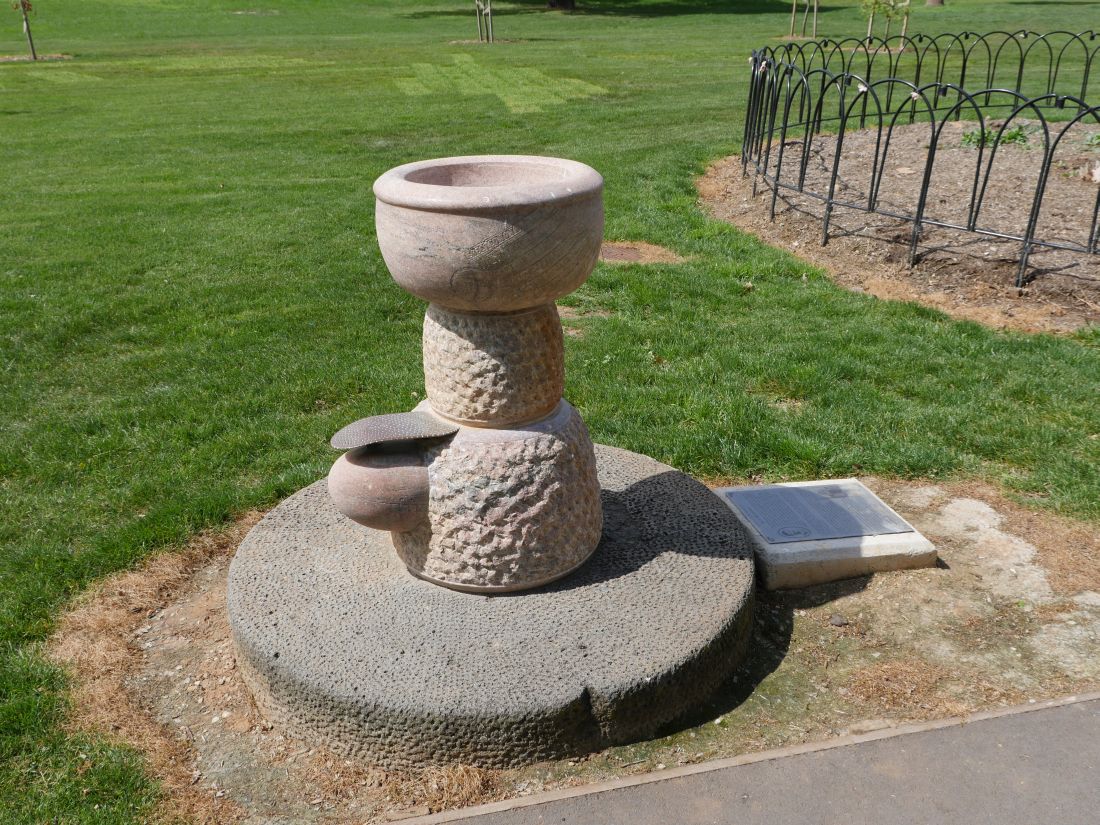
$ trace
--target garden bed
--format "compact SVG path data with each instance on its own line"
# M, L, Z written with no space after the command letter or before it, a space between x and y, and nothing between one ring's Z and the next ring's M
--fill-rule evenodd
M705 206L715 215L825 268L840 285L888 299L916 301L953 315L997 327L1032 331L1070 332L1100 322L1100 256L1041 247L1034 248L1029 261L1029 282L1022 290L1015 285L1021 243L952 229L924 226L915 267L907 266L912 223L878 214L840 207L833 210L828 246L821 247L824 202L789 189L780 189L774 223L768 219L771 190L761 181L753 198L753 180L742 175L740 159L732 156L712 166L698 184ZM1086 240L1100 180L1100 128L1081 126L1072 128L1057 155L1046 190L1036 235L1047 240ZM1041 140L1030 123L1021 122L1023 142L1002 144L998 149L978 225L1023 234L1043 152L1030 144ZM965 223L979 157L975 123L951 122L940 139L928 199L926 218ZM877 208L908 215L915 211L929 139L928 124L899 126L892 137ZM869 129L845 134L835 198L852 203L864 200L878 131ZM822 134L811 142L805 186L808 191L827 192L837 138ZM802 147L798 140L785 147L782 182L795 183Z

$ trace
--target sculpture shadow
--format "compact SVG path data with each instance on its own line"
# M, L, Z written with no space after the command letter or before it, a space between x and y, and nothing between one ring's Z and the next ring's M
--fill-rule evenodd
M560 591L591 586L598 599L598 585L629 574L672 553L749 561L753 555L752 545L743 525L721 498L703 484L681 472L671 470L647 477L620 489L603 478L604 533L596 552L581 568L559 581L527 593ZM652 730L652 738L666 737L712 720L737 708L784 662L790 648L796 611L818 607L866 589L870 575L796 590L766 591L757 585L749 594L752 628L741 643L733 632L706 659L706 671L731 674L701 694L689 710ZM839 523L850 514L823 495L813 505ZM730 565L730 588L744 587L744 580L737 580L737 565ZM722 660L741 663L730 671L722 666ZM700 683L709 681L700 671Z
M753 558L752 544L744 526L722 499L702 483L679 471L669 470L642 479L621 489L602 478L603 533L599 546L586 563L565 578L538 589L550 592L590 586L629 574L667 554L679 554L748 560ZM813 508L825 522L861 532L864 526L845 508L837 504L823 487L816 490L794 489L792 495L808 497L807 507Z
M658 736L667 736L706 723L734 710L747 700L765 679L780 667L788 653L794 629L795 611L819 607L841 598L858 593L866 589L872 577L866 576L794 590L776 591L758 590L754 609L753 630L747 655L740 668L714 692L710 699L659 731Z
M500 595L506 597L535 592L554 592L589 587L630 574L668 554L681 554L750 560L753 554L748 536L740 522L726 505L706 486L682 472L671 470L647 477L622 489L604 485L602 496L604 522L602 538L595 552L581 567L561 580L534 590Z
M711 649L697 656L690 691L697 697L681 713L627 740L602 741L598 747L667 736L704 724L739 707L784 662L790 649L796 611L817 607L867 588L870 576L788 591L765 591L744 579L752 567L753 548L744 527L724 501L706 486L679 471L668 470L625 485L613 478L603 478L604 533L599 546L587 563L566 578L532 592L548 593L576 588L592 588L593 598L600 598L600 586L671 555L703 556L745 563L719 566L729 574L728 588L745 593L744 606L731 626L717 636ZM828 511L835 521L842 519L848 512L824 496L813 505ZM634 713L662 715L658 706L648 710L639 706ZM669 565L670 575L674 575L675 565Z
M668 471L648 477L622 489L603 489L605 527L601 544L587 563L565 579L542 588L545 592L592 586L629 574L669 553L749 560L754 552L745 528L721 498L704 485L679 471ZM702 724L737 708L783 663L789 651L796 611L814 608L866 589L871 576L862 577L789 591L766 591L756 586L752 608L752 629L747 641L747 648L732 646L716 656L744 657L739 667L693 708L654 731L657 737L667 736ZM826 496L819 496L813 505L841 523L850 515ZM736 579L731 567L730 587L743 586ZM722 666L715 660L710 665L720 670Z

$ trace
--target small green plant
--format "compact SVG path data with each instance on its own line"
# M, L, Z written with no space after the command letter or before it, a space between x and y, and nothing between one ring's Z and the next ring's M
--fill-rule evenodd
M993 145L1010 144L1027 145L1029 141L1028 135L1022 124L1004 131L998 140L996 129L977 129L964 132L962 139L962 144L967 147L976 148Z
M911 0L862 0L861 9L868 20L866 39L870 40L873 36L876 15L881 15L885 20L884 32L882 37L883 41L889 41L892 22L899 17L902 19L901 37L904 41L908 28Z
M1095 132L1088 136L1085 141L1085 145L1087 148L1100 150L1100 132Z
M961 141L963 146L973 148L977 148L985 145L986 139L986 133L981 130L970 130L963 133Z

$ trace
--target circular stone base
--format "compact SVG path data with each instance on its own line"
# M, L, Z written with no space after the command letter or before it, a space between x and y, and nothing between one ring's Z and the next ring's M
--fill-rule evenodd
M363 528L336 512L321 480L281 503L249 533L233 560L229 575L228 610L242 671L263 713L301 737L323 741L335 750L391 769L448 762L505 768L648 738L708 698L744 659L752 626L753 555L738 520L712 492L686 475L642 455L596 445L605 519L602 541L589 561L568 577L540 589L492 596L455 592L413 577L398 560L387 533Z

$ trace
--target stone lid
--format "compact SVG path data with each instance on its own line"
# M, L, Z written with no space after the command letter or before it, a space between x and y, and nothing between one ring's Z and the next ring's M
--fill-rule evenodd
M602 175L581 162L551 157L512 155L484 155L433 159L406 164L390 170L376 180L373 189L378 200L395 206L432 211L480 211L512 206L533 206L551 203L563 203L600 195L603 184Z
M338 450L350 450L381 443L446 437L455 434L460 429L458 425L444 420L425 410L417 409L409 412L372 416L358 420L344 427L333 436L330 442L331 446Z

